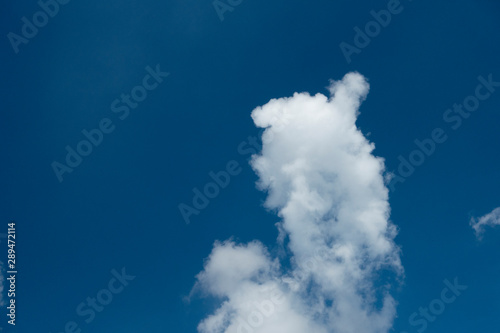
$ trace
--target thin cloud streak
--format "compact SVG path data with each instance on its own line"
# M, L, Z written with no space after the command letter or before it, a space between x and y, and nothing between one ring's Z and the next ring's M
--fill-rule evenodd
M480 241L484 234L486 227L493 227L500 224L500 207L497 207L491 212L481 217L477 218L471 218L470 222L470 226L474 229L476 236Z

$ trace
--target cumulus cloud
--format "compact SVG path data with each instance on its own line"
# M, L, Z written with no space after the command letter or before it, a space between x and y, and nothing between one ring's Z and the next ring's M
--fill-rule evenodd
M492 227L496 225L500 225L500 207L496 208L491 212L481 217L477 218L471 218L470 223L471 227L474 229L477 239L481 239L484 233L486 227L488 226Z
M356 126L359 107L370 89L366 79L358 73L349 73L340 81L331 81L329 88L329 97L322 94L295 93L292 97L275 99L252 111L252 117L256 126L265 129L262 138L263 146L260 154L252 157L251 165L259 177L258 187L268 194L265 204L267 208L276 212L280 218L278 244L286 247L286 258L272 257L262 243L256 241L246 244L237 244L233 241L217 242L205 263L203 271L198 274L195 288L220 299L221 306L199 324L198 331L202 333L305 333L380 333L389 331L396 313L391 288L403 274L399 249L395 244L396 228L389 220L388 190L384 182L384 160L372 154L374 147Z

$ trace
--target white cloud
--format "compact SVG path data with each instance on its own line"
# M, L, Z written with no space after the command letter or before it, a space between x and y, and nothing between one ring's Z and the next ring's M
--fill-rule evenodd
M263 134L263 148L261 154L253 157L252 166L259 177L258 187L269 194L264 206L276 211L282 220L278 228L289 238L287 251L292 267L281 267L278 258L272 258L261 243L237 244L233 242L217 243L199 275L196 288L221 299L221 306L199 324L198 331L204 333L301 333L305 332L366 333L386 332L391 328L395 313L395 301L389 293L391 278L382 278L388 271L396 278L403 273L399 249L393 242L397 229L389 221L388 191L384 183L384 160L371 155L374 147L355 126L359 106L368 93L369 85L363 76L357 73L349 73L340 81L332 81L329 87L330 97L319 94L295 93L293 97L274 99L251 113L256 126L266 128Z
M481 217L477 218L471 218L470 223L471 227L474 229L477 239L481 239L484 233L486 225L492 227L496 225L500 225L500 207L497 208L496 208L491 212Z

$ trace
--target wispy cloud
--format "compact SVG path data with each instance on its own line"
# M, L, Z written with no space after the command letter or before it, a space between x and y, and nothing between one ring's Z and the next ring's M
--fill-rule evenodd
M365 78L357 73L349 73L340 81L332 81L329 87L330 97L319 94L295 93L293 97L274 99L253 111L252 117L257 127L264 128L262 153L254 156L251 163L259 178L258 187L269 194L264 205L280 216L278 244L286 247L286 258L277 258L270 255L264 245L256 241L246 244L238 244L232 241L216 242L202 272L198 274L195 290L221 299L220 307L199 324L198 331L205 333L227 333L274 332L301 333L305 332L376 333L389 331L396 313L395 308L396 302L390 294L391 286L403 273L399 249L395 244L396 228L389 220L388 190L384 182L384 160L371 154L375 145L369 142L355 125L359 107L369 91L369 86ZM273 140L266 140L272 132ZM279 125L280 131L272 130Z
M500 225L500 206L491 212L481 217L477 218L471 218L470 223L471 227L473 228L478 239L482 239L485 229L488 226L492 227L496 225Z

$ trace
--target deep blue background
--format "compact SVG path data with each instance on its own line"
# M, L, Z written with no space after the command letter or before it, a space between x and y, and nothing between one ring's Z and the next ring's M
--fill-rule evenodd
M260 0L244 1L220 21L210 0L143 1L71 1L15 55L6 36L9 32L20 33L22 16L31 17L39 8L36 1L3 2L0 20L2 38L0 98L1 173L0 232L6 232L8 219L17 220L18 300L17 332L62 332L67 321L76 320L84 332L194 332L198 322L214 309L213 300L195 299L189 304L185 300L215 240L232 237L243 242L258 238L272 248L277 234L274 224L278 218L260 207L266 195L254 189L256 177L236 147L250 135L259 135L250 118L251 110L273 98L288 96L297 91L324 92L329 79L339 79L349 71L358 71L368 78L372 87L357 123L376 145L376 154L385 158L388 170L396 170L399 155L407 156L415 147L413 140L427 138L435 127L443 127L450 138L391 195L392 220L401 229L396 241L402 247L407 279L396 297L399 302L395 331L417 332L408 323L409 315L439 296L445 279L457 278L470 287L428 328L428 332L496 332L499 326L500 230L491 230L479 244L468 224L470 216L482 215L500 205L498 167L500 89L480 105L479 109L454 132L441 118L445 110L474 92L479 74L500 81L499 56L500 4L492 0L440 2L426 0L402 1L403 9L348 65L339 48L340 41L353 43L354 26L362 27L371 20L370 11L384 9L388 1L266 1ZM209 180L208 172L222 170L233 159L240 163L244 171L186 226L177 208L179 202L191 203L193 187L202 188ZM50 165L55 160L63 163L66 144L74 147L83 137L80 130L95 128L103 117L112 119L117 128L60 184ZM136 278L89 325L74 313L78 304L107 286L111 270L124 268ZM109 109L112 101L142 82L146 66L158 65L171 75L122 121ZM0 326L6 327L5 309L1 309Z

